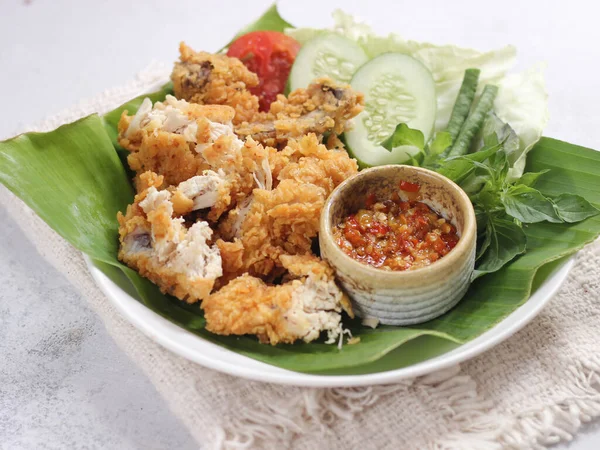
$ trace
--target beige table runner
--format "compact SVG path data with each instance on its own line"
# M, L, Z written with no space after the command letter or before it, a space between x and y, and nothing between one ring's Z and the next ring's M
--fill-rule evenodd
M54 232L16 197L0 185L0 203L22 228L44 257L64 274L81 292L102 320L114 340L143 370L166 400L173 412L188 428L202 448L317 449L464 449L543 448L561 440L569 440L582 424L600 415L600 242L589 246L578 254L576 265L560 292L529 326L492 350L458 367L394 385L356 388L324 389L296 388L250 382L203 368L165 350L139 332L118 314L92 280L80 254ZM104 112L160 84L168 78L169 68L154 64L125 86L112 90L27 129L45 131L93 112Z

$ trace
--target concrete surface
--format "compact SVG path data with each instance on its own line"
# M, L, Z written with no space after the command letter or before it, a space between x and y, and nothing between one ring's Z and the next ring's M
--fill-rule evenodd
M64 278L40 259L34 249L0 208L0 432L0 450L84 448L99 449L186 449L196 447L183 427L172 415L147 379L112 342L100 322ZM8 136L15 130L126 81L154 60L171 63L177 56L177 44L182 39L198 49L215 50L223 45L236 31L267 7L272 0L225 0L131 1L0 0L0 84L4 100L0 115L0 138ZM600 150L598 86L600 27L596 25L600 4L590 1L523 1L481 2L477 0L400 2L389 0L302 1L286 0L280 1L283 16L301 26L327 26L330 22L330 11L339 6L375 24L382 35L393 30L411 38L489 49L511 43L519 47L519 68L525 68L539 60L548 62L547 75L551 118L545 134ZM587 426L572 444L556 447L562 450L595 450L600 448L600 425Z
M86 306L86 302L62 275L43 260L18 227L0 206L0 358L0 450L58 449L192 449L197 447L185 428L171 413L150 382L111 340L98 317Z

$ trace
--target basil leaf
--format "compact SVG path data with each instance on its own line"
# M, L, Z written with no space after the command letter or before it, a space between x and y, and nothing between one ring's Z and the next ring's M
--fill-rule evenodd
M516 184L524 185L526 186L533 187L537 181L539 177L549 172L549 169L548 169L537 172L531 172L523 174Z
M479 174L475 171L472 171L462 182L461 180L460 186L470 197L475 195L480 192L482 188L490 179L489 174Z
M405 123L402 123L397 125L392 135L381 143L382 146L389 151L391 151L395 148L402 146L412 146L418 148L419 150L423 150L425 146L424 137L423 133L419 130L409 128Z
M488 235L483 239L489 241L484 252L480 252L478 265L472 276L473 280L485 274L497 271L517 256L525 252L527 238L522 228L507 218L491 217L488 223L487 231Z
M535 223L545 221L555 223L559 223L563 221L555 209L554 203L543 195L536 189L523 185L517 185L509 188L502 194L501 199L507 213L513 217L524 223Z
M491 112L484 123L483 130L483 141L486 146L495 145L502 142L504 153L506 154L509 166L513 165L520 155L519 150L519 139L515 131L507 124L500 119L492 112Z
M590 217L594 216L600 213L600 211L579 195L569 194L561 194L561 195L553 199L554 206L557 213L562 220L569 223L578 222Z
M419 152L414 155L411 155L408 162L404 164L415 166L418 167L422 166L424 161L425 155L423 151Z
M496 185L499 190L506 185L506 178L508 174L509 168L508 155L503 151L494 153L490 158L490 164L495 174L494 178Z
M504 124L493 112L490 112L486 118L484 122L482 130L483 142L484 145L495 145L501 142L501 140L498 136L497 130L501 129Z
M446 163L439 168L437 172L453 181L459 185L473 172L475 168L471 160L462 159L455 159Z
M489 214L478 205L474 205L474 208L477 226L478 234L483 235L484 234L488 224Z
M471 174L475 167L474 162L480 162L484 161L500 150L502 148L501 143L490 147L486 147L475 153L462 156L454 157L448 159L442 163L441 167L437 168L436 171L450 179L456 183L459 184Z
M428 152L429 156L435 156L443 153L446 149L452 145L452 136L447 132L438 132L435 136L429 147Z
M479 261L489 248L491 244L491 240L493 232L491 225L487 224L485 228L485 231L483 235L483 239L478 242L476 257L476 261Z
M486 182L479 193L474 197L472 201L476 202L481 208L488 212L500 211L504 211L504 206L501 201L500 193L495 183L490 177Z

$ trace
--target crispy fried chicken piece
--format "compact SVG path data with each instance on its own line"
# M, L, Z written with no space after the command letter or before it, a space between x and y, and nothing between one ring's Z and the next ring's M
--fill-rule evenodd
M220 223L219 234L224 241L229 241L228 245L218 242L224 261L224 272L227 278L245 272L270 279L282 273L281 255L310 254L312 243L319 230L319 218L326 199L335 187L358 170L356 161L350 158L345 151L329 150L319 142L316 136L311 134L298 141L290 141L290 145L280 152L271 151L270 159L275 188L271 190L257 189L233 210L229 212L225 220Z
M226 271L234 271L238 274L247 271L254 275L272 278L282 273L277 267L281 267L280 256L288 254L305 254L311 251L312 239L316 237L319 227L319 217L325 201L325 194L323 189L317 186L292 180L284 180L274 189L270 191L261 189L255 189L247 211L236 209L238 216L233 213L223 225L223 231L231 223L230 219L236 217L237 221L231 225L236 228L230 231L237 232L234 236L238 238L244 250L240 267L227 266Z
M323 135L330 132L340 135L348 126L348 121L360 113L363 109L364 99L363 95L352 90L351 86L338 84L327 78L316 79L307 89L297 89L289 94L287 98L280 94L276 101L271 104L269 112L256 115L253 121L244 122L236 127L235 132L242 137L251 136L257 141L269 146L282 148L291 139L296 139L313 132L322 139Z
M291 343L299 339L309 343L318 338L322 332L327 332L327 343L334 343L342 335L341 313L343 308L353 317L352 310L348 299L335 283L333 271L328 264L311 255L298 256L282 255L281 260L284 268L288 270L290 280L283 284L274 286L266 284L260 279L246 274L237 278L204 300L202 304L206 320L206 329L211 332L224 335L238 335L255 334L263 344Z
M258 86L259 81L257 75L247 69L239 59L217 54L212 54L204 52L195 52L183 42L180 45L180 61L176 62L171 77L176 97L200 104L229 105L235 109L235 116L232 121L236 124L245 121L251 121L259 108L258 97L250 93L247 88Z
M140 176L140 184L143 189L135 198L133 204L128 206L126 214L118 213L120 242L119 259L159 286L162 292L170 294L189 303L193 303L208 296L213 288L215 280L222 275L222 264L218 246L209 244L213 232L207 222L201 221L194 223L189 229L185 227L183 219L176 216L172 201L172 194L167 190L156 190L164 183L161 176L149 172Z
M277 152L271 151L269 159L271 165L273 178L277 181L289 179L322 187L326 192L327 197L332 190L349 177L357 173L358 167L356 160L350 157L345 150L329 149L324 145L319 143L318 139L313 133L296 140L291 140L283 150Z
M224 189L220 191L219 200L211 209L208 215L209 220L215 221L228 210L244 200L248 196L250 196L254 188L271 189L273 183L271 170L269 164L269 149L265 149L250 138L243 144L232 135L221 137L211 146L202 151L202 155L210 166L216 168L225 175L226 184Z
M157 102L153 107L150 99L145 99L135 116L129 116L124 112L119 123L119 143L131 152L128 158L129 166L137 173L136 180L137 186L141 172L151 171L163 176L165 187L178 185L211 169L211 177L200 179L204 192L219 193L209 215L209 220L217 220L221 214L251 193L253 187L270 187L271 173L268 163L269 151L249 138L245 143L234 134L231 121L235 112L229 106L209 106L190 103L168 96L164 102ZM179 214L185 206L176 196L176 209ZM191 209L196 210L202 208L203 203L199 200ZM186 189L201 189L199 185L187 185Z
M164 102L157 102L153 105L149 98L145 99L135 115L130 117L124 110L118 125L119 144L131 152L128 158L128 165L139 175L147 171L152 171L163 176L167 186L175 185L211 168L201 154L202 150L210 146L222 136L232 136L231 121L234 115L233 109L223 106L204 106L176 100L174 96L167 96Z

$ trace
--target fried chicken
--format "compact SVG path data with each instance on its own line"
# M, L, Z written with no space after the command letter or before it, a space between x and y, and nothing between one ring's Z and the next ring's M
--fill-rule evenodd
M175 214L171 194L168 190L156 190L164 183L161 176L148 172L140 177L141 192L135 196L134 203L128 206L126 214L118 213L120 242L119 259L159 286L162 292L170 294L189 303L193 303L208 296L213 288L215 280L222 275L222 266L219 248L209 243L213 233L208 223L204 221L195 222L189 229L184 226L184 220ZM195 198L188 198L193 202Z
M349 157L337 135L348 128L350 120L362 111L364 97L346 85L338 85L325 78L317 80L306 89L298 89L286 97L281 94L266 113L258 112L258 98L248 90L258 84L258 78L236 58L194 51L181 42L181 56L171 75L176 96L154 104L146 98L135 115L129 117L124 111L118 126L120 145L129 151L128 162L134 172L137 195L125 214L118 213L120 242L119 259L159 286L162 291L190 303L201 301L209 332L226 335L256 334L263 343L291 343L297 340L313 341L326 331L328 343L335 342L343 333L341 318L342 309L353 317L349 300L335 283L333 268L313 254L312 249L319 231L320 215L326 200L335 187L358 171L357 162Z
M157 102L153 107L150 99L145 99L135 116L129 116L124 112L119 123L119 143L131 152L128 158L129 166L137 173L136 186L140 175L148 170L163 176L164 187L175 186L210 170L216 175L203 181L205 189L219 193L208 218L216 221L221 214L251 193L254 187L270 187L271 173L268 163L269 151L251 139L244 142L234 134L231 121L234 114L233 109L227 106L201 105L191 103L168 96L164 102ZM202 208L201 203L197 203L192 209Z
M237 126L235 132L242 137L250 136L265 145L280 148L288 143L289 139L297 139L309 133L314 133L322 139L323 135L327 133L341 134L348 126L349 120L356 116L362 111L364 102L363 95L352 90L351 86L338 84L327 78L316 79L307 89L297 89L289 94L287 98L280 94L276 101L271 104L269 112L257 114L252 121L245 122Z
M317 136L313 134L308 134L300 139L291 141L283 150L277 152L271 151L269 158L272 170L273 178L280 181L290 179L319 186L326 191L326 197L342 182L349 177L357 173L358 167L356 160L349 157L347 151L335 148L329 149L324 145L319 143Z
M232 135L231 121L234 115L234 110L224 106L203 106L178 100L171 96L167 96L164 102L156 102L153 107L151 100L146 98L134 116L128 116L127 111L123 111L118 127L120 145L131 152L128 158L128 164L138 175L147 171L152 171L163 176L166 185L175 185L211 168L199 151L213 144L219 137Z
M242 257L234 260L241 266L226 266L225 271L237 274L248 272L254 275L272 279L282 273L280 259L281 255L310 253L312 241L316 236L319 228L319 217L325 201L324 191L317 186L306 183L299 183L293 180L283 180L274 190L255 189L247 209L239 208L233 211L221 227L224 236L233 233L233 237L238 239L243 249Z
M309 343L318 338L323 331L327 333L327 343L335 343L342 333L341 314L343 308L353 317L352 310L348 299L334 282L333 270L324 262L312 255L296 256L282 255L281 260L284 268L288 270L290 280L280 285L269 285L260 279L246 274L237 278L204 300L202 304L206 321L206 329L211 332L224 335L235 335L256 334L260 342L275 345L279 343L291 343L299 339Z
M234 243L228 245L218 244L225 260L224 269L225 274L237 274L248 272L253 275L271 279L281 274L283 270L280 259L282 255L299 255L311 253L311 246L319 230L319 218L326 199L335 187L358 170L356 161L350 158L345 151L329 150L318 142L316 135L312 134L297 141L290 141L290 145L280 152L271 151L270 162L275 186L272 190L257 189L233 210L228 215L220 224L219 233L222 239ZM236 256L231 258L228 252L233 252Z
M180 61L176 62L171 76L175 97L199 104L228 105L235 109L234 124L252 120L259 109L259 101L257 97L249 92L248 88L257 86L259 82L257 75L250 71L246 67L239 59L217 54L212 54L204 52L196 52L182 42L180 46Z

